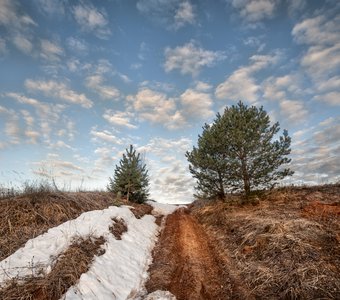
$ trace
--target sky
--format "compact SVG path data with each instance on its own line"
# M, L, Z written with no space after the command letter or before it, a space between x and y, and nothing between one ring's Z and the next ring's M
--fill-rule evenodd
M217 113L241 100L248 105L263 106L273 122L279 121L281 129L287 129L292 139L291 167L296 173L285 182L291 184L312 184L340 181L340 2L336 0L142 0L135 1L111 0L102 1L78 0L0 0L0 184L4 186L20 186L27 180L54 179L61 189L104 189L125 149L132 143L142 154L150 174L150 198L162 202L174 203L191 201L195 183L189 172L185 153L195 145L205 123L212 123Z

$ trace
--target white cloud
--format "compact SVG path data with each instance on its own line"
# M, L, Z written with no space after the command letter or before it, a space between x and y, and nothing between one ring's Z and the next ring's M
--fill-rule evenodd
M53 80L46 81L40 80L34 80L28 79L25 81L25 85L28 90L34 91L38 91L42 92L46 95L61 99L67 102L75 104L79 104L85 108L92 108L93 102L87 98L85 94L80 94L72 90L64 83L60 83Z
M14 36L13 41L14 45L21 51L26 54L30 54L31 53L33 49L33 45L31 41L26 37L18 34L19 35Z
M125 127L133 129L138 127L135 125L131 124L131 118L134 117L134 114L129 112L115 111L112 110L108 110L104 113L103 117L111 124Z
M313 129L314 134L301 142L292 149L292 154L294 163L293 167L298 171L294 178L305 182L309 180L315 183L320 183L320 177L324 176L329 182L335 181L339 178L340 170L338 162L340 158L339 156L340 150L340 125L338 118L329 118L320 123L317 127Z
M212 85L209 84L205 82L199 81L197 81L196 84L195 89L198 91L202 92L206 92L212 89Z
M263 34L262 36L250 36L244 39L243 42L244 45L252 47L257 48L257 52L261 52L265 48L266 44L262 41L264 38Z
M298 74L286 74L288 75L280 76L276 77L272 76L266 79L262 84L263 93L263 97L268 100L281 100L287 98L287 92L291 93L295 96L306 93L306 89L304 92L300 87L301 83L300 82L301 80Z
M300 44L306 44L310 46L308 50L301 60L301 65L305 67L309 75L315 79L319 79L320 76L332 74L336 72L340 65L340 17L339 15L333 18L325 14L306 19L295 25L292 31L292 34L296 42Z
M0 115L1 113L4 114L10 114L10 111L6 108L0 105Z
M122 140L117 137L111 133L112 132L106 130L102 131L99 131L94 128L90 131L90 133L93 137L93 140L96 141L100 140L101 141L116 144L122 144Z
M332 45L339 42L340 16L334 18L329 20L326 15L320 15L315 17L306 19L295 25L292 31L292 34L296 42L303 44L317 44Z
M27 138L28 138L30 143L33 144L37 144L40 136L40 133L36 131L28 129L24 131L24 133Z
M62 56L64 52L62 48L56 43L48 40L42 39L41 42L41 52L40 54L42 58L48 61L60 61L60 56Z
M34 126L35 120L32 116L29 111L25 110L21 110L21 114L22 114L27 126L30 127Z
M117 153L117 151L115 148L101 147L100 147L95 149L94 153L99 156L99 159L96 160L94 164L96 170L100 169L105 168L113 166L114 163L117 158L112 154Z
M320 46L316 46L310 47L306 54L303 57L301 61L301 65L306 68L307 72L308 72L309 76L316 78L325 75L331 75L336 73L340 66L340 42L332 46L326 47Z
M65 12L64 2L59 0L35 0L36 4L42 12L47 13L47 14L52 16L55 15L63 15Z
M75 37L69 37L67 40L67 46L73 51L77 53L82 52L82 53L87 52L88 48L88 47L87 43L83 40Z
M51 143L49 146L49 148L56 149L60 149L64 148L74 150L74 148L73 148L69 145L63 141L61 140L56 141L55 143Z
M49 153L46 159L36 162L32 162L32 172L36 175L49 178L55 180L60 180L56 183L67 184L64 182L60 182L63 178L67 177L68 179L67 185L72 183L68 180L75 180L80 182L84 179L85 175L85 169L82 167L72 162L65 160L61 159L58 154L53 154Z
M159 137L154 137L145 145L136 149L142 153L146 153L148 167L150 175L150 189L151 197L159 201L164 201L168 203L176 203L190 201L193 193L194 180L189 172L185 158L185 152L189 150L192 146L192 142L189 138L167 139Z
M215 51L206 50L200 47L196 46L192 41L182 46L179 46L173 49L167 47L165 50L165 62L164 66L166 73L177 69L183 74L190 74L193 76L197 76L203 67L209 67L213 66L217 62L226 59L224 52L220 51Z
M32 54L34 44L33 41L32 29L38 25L34 21L29 15L24 13L24 9L20 6L20 1L12 0L0 0L0 26L3 26L6 31L1 34L5 37L6 35L6 40L11 42L19 50L25 54ZM0 38L0 54L6 50L5 46L6 46L5 40Z
M183 110L182 113L183 115L189 117L187 118L205 119L210 117L214 114L212 110L212 106L213 102L210 94L193 90L194 89L187 89L180 97Z
M306 4L306 0L288 0L288 14L291 16L297 16L305 7L307 3Z
M317 85L317 89L322 92L339 88L340 86L340 76L334 76L328 79L323 81Z
M26 14L24 14L22 10L17 8L19 7L18 6L17 1L11 0L1 0L0 3L0 24L5 26L11 30L25 30L26 27L31 26L35 26L37 25L33 20L31 17Z
M152 90L148 88L141 88L136 95L130 95L126 98L131 104L132 109L136 112L141 119L151 121L149 122L163 124L166 128L173 129L179 128L185 125L185 121L183 117L176 109L176 103L174 98L168 98L166 94Z
M295 25L292 31L292 34L296 42L300 44L305 44L309 47L304 54L300 62L307 74L312 80L316 89L319 94L315 95L313 99L332 105L339 105L339 84L340 80L338 76L338 71L340 67L340 15L334 15L334 12L330 11L318 15L312 18L308 18Z
M319 101L324 102L330 105L335 106L340 106L340 91L332 91L334 92L329 92L324 94L315 96L314 99L318 100Z
M120 96L120 92L116 87L103 84L104 79L102 75L98 74L93 74L95 75L91 75L86 78L86 86L91 89L92 89L98 93L103 99L113 99L117 100Z
M174 26L175 29L178 29L184 26L185 26L186 23L190 24L194 24L195 22L195 16L193 7L189 1L185 1L185 2L180 3L175 15L174 20L175 21Z
M250 59L251 64L247 66L241 67L235 71L222 83L217 86L215 93L216 97L220 99L226 99L248 101L252 103L258 100L258 94L260 87L252 76L252 74L261 70L272 64L275 64L279 58L280 54L276 53L278 54L272 55L253 55Z
M20 128L19 119L19 117L15 114L13 114L5 124L5 131L4 129L5 134L9 137L11 145L12 144L19 144L22 136L22 132Z
M170 30L177 30L183 27L187 24L194 24L196 17L195 13L194 8L190 1L186 0L185 1L179 0L139 0L136 5L138 11L155 22L164 26Z
M108 21L106 13L103 9L100 11L92 5L79 4L79 5L73 7L73 14L75 19L80 26L82 30L89 32L93 32L97 37L106 39L111 33L111 32L108 26Z
M35 110L35 116L28 107L20 110L22 117L26 124L26 128L21 130L25 133L21 136L26 136L31 143L43 142L47 145L50 146L55 143L52 141L55 135L59 137L64 136L71 140L72 140L76 132L75 129L75 123L70 120L62 112L66 109L65 105L59 104L53 104L44 102L15 93L6 93L1 96L13 99L23 105L33 107ZM37 132L39 135L39 140L37 137ZM58 129L58 127L62 127L62 129Z
M170 156L168 155L174 156L180 158L180 157L184 158L184 153L192 148L192 143L191 139L184 137L177 139L169 139L158 137L154 137L149 141L147 145L139 147L136 149L140 152L144 152L153 154L159 157Z
M175 88L176 87L172 84L166 82L162 82L154 80L150 81L146 80L139 84L140 87L149 87L149 88L154 90L166 92L170 92L174 90Z
M241 17L247 22L258 22L268 18L272 18L279 3L279 0L228 0L232 7L238 11Z
M308 114L308 111L302 101L290 100L283 100L281 101L280 102L280 108L282 113L288 121L297 124L295 123L300 123L304 122Z

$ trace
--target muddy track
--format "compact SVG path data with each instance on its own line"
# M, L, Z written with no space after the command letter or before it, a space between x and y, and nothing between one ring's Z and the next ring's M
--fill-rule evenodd
M178 300L209 299L245 299L244 295L234 279L231 276L227 267L225 260L218 256L206 233L193 216L190 216L185 210L180 210L167 217L165 226L153 253L153 263L149 270L150 278L146 285L146 287L149 293L157 290L166 290L175 295Z

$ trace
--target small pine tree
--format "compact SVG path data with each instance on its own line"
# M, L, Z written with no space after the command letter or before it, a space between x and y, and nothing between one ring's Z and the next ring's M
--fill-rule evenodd
M136 151L131 144L130 148L126 150L126 154L123 154L123 158L120 160L119 165L116 165L113 178L109 178L108 190L116 194L119 194L127 198L127 200L132 202L141 203L145 202L149 196L148 191L149 180L148 175L148 171L146 170L146 166L143 162L140 153L136 153Z
M279 180L294 173L288 168L283 169L281 166L292 161L287 157L291 152L290 146L291 140L286 130L283 131L283 135L276 141L271 141L280 129L278 122L270 126L270 119L263 107L258 108L254 106L249 107L240 102L236 106L226 107L223 116L218 113L212 125L205 124L202 135L198 139L198 146L193 148L192 152L187 152L186 156L190 164L189 167L190 171L197 180L197 189L203 196L207 196L224 198L226 191L238 191L243 190L246 196L250 195L252 190L259 188L265 188L274 186Z

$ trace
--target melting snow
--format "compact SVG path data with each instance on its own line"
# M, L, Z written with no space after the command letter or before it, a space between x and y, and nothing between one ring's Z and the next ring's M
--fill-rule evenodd
M50 229L45 233L35 238L30 240L13 254L0 262L0 287L4 286L7 281L14 278L22 278L26 276L41 276L51 271L56 257L66 250L75 238L91 236L96 237L104 236L106 242L102 247L105 251L104 255L95 258L87 273L82 274L78 283L69 289L62 299L129 299L137 298L144 289L143 285L148 276L147 269L152 260L151 253L157 238L159 228L155 223L155 216L147 215L137 220L128 207L122 207L110 207L105 210L85 212L76 219L68 221L56 227ZM122 240L116 240L109 229L114 217L123 218L127 225L128 231L122 235ZM175 206L151 202L147 202L154 207L153 213L165 215L170 214L179 207ZM146 298L150 299L172 299L166 294L159 294L159 298Z

